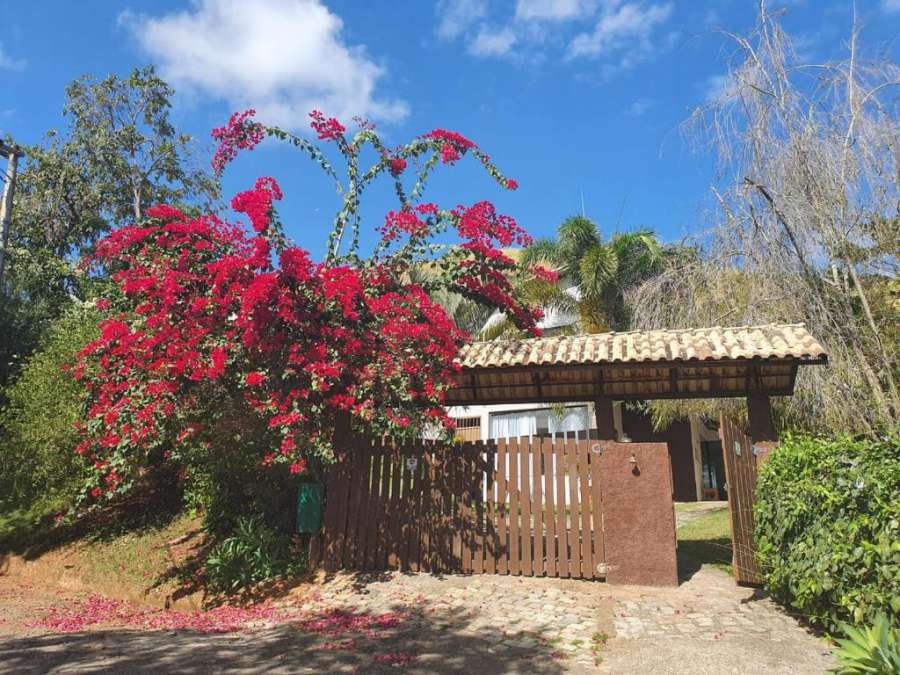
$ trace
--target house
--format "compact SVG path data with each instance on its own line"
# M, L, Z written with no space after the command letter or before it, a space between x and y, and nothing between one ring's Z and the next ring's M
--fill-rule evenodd
M616 402L614 406L614 420L618 440L625 442L667 442L671 461L674 495L677 501L725 500L725 482L721 443L718 434L718 424L695 414L688 419L674 422L662 431L654 431L650 419L645 413ZM449 408L449 414L456 422L458 435L463 441L496 440L523 437L561 439L585 439L596 438L595 417L589 403L561 407L548 404L537 407L526 404L471 406L456 406Z
M613 409L615 430L619 441L627 442L667 442L669 450L675 500L692 501L725 499L725 482L722 452L717 423L697 415L691 415L689 419L676 421L663 430L655 431L648 415L637 406L616 402ZM558 405L544 404L515 404L455 406L447 410L456 423L458 435L464 441L493 441L512 438L596 439L596 423L592 403ZM580 321L576 315L549 309L540 324L546 335L568 332ZM501 320L502 316L495 314L485 324L486 329ZM577 288L570 288L566 292L577 298Z

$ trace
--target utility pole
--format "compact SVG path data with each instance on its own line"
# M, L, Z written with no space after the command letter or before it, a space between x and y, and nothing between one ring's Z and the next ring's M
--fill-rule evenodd
M7 157L7 168L5 176L5 184L2 199L0 203L0 292L2 292L7 250L15 188L18 159L25 153L15 146L8 145L0 141L0 154Z

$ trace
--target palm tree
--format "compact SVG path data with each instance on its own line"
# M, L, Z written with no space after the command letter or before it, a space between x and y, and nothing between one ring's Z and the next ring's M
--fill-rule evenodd
M559 274L559 282L546 281L539 276L524 276L518 281L515 293L529 304L566 317L552 330L556 334L592 333L630 329L631 314L626 299L626 293L660 273L667 263L695 255L694 251L678 245L668 246L661 244L652 230L642 229L633 232L613 234L607 241L603 240L595 222L583 216L572 216L558 226L556 239L539 239L524 250L506 252L516 257L526 269L541 266L552 269ZM487 310L484 306L453 293L438 293L434 299L445 308L460 326L480 340L522 337L522 333L504 315ZM422 282L428 275L425 268L414 272L415 279Z
M667 259L682 253L680 247L668 247L661 244L652 230L642 229L627 233L617 233L604 241L595 222L583 216L571 216L559 226L556 239L541 239L523 251L522 262L527 266L543 265L553 269L561 276L558 285L529 279L522 293L541 307L576 313L580 319L580 328L584 333L629 330L631 315L626 300L626 292L659 273Z

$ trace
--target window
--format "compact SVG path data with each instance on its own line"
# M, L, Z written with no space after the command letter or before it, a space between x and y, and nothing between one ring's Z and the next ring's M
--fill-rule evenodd
M456 435L464 441L477 441L481 440L481 419L478 415L471 417L458 417L452 418L456 425Z
M570 406L562 410L547 408L514 411L490 414L489 437L492 440L526 437L531 438L536 436L565 439L585 439L590 428L587 406Z

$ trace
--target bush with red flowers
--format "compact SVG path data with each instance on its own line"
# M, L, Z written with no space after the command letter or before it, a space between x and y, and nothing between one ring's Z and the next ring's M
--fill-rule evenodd
M334 459L333 434L338 418L348 419L356 433L412 440L426 429L451 427L442 405L456 367L453 361L467 337L429 294L438 288L502 310L522 328L535 332L539 312L525 305L514 293L518 276L535 272L521 269L501 248L528 244L531 240L512 218L498 213L490 202L447 208L421 201L422 190L438 163L452 164L465 155L474 156L501 187L516 189L473 142L454 132L437 130L389 150L368 123L351 136L339 122L314 111L311 124L319 139L333 145L348 169L343 183L323 151L306 139L258 122L249 111L233 115L227 126L212 132L220 144L213 163L219 173L242 150L250 150L266 137L285 140L302 149L339 183L343 196L322 262L288 241L274 212L282 191L273 178L260 178L252 189L234 196L231 208L247 217L249 228L209 214L192 218L166 205L147 210L148 220L116 229L98 245L93 263L111 276L115 290L97 304L103 315L100 337L80 352L73 374L89 389L90 402L77 451L95 468L82 496L90 504L127 490L145 465L168 461L180 462L187 472L202 458L237 448L257 466L274 467L295 477ZM381 225L379 243L364 257L359 250L360 194L382 174L393 180L399 203ZM426 267L431 273L426 285L410 283L411 273ZM436 243L448 231L460 239L454 246ZM370 166L361 166L366 156L374 157Z

